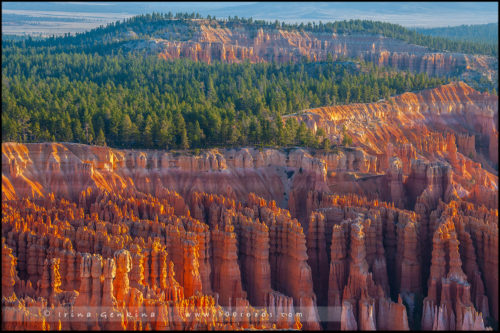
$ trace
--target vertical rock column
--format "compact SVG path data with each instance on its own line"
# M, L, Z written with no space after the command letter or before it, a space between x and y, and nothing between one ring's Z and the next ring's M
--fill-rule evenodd
M189 238L184 240L183 241L183 250L184 254L183 263L183 284L185 297L190 297L202 291L202 284L201 277L199 273L199 263L198 258L199 258L197 241L194 233L189 232L185 235Z
M401 208L401 209L405 207L406 202L403 184L403 163L398 157L390 158L389 169L386 175L388 182L389 189L390 199L396 207Z
M131 271L132 266L132 262L130 254L128 250L123 249L115 252L114 256L116 263L116 276L113 282L113 286L115 294L116 299L119 307L127 306L128 297L130 289L128 273Z
M422 321L422 329L426 329L451 330L467 328L471 326L484 328L482 316L478 316L470 297L470 285L467 281L467 277L462 269L462 264L458 248L459 243L453 222L448 217L438 228L434 234L433 243L431 274L429 278L429 283L428 296L424 299ZM473 322L467 322L473 317Z
M166 297L166 301L172 301L176 302L180 301L184 299L184 291L182 286L175 280L175 275L174 264L171 260L168 263L168 273L169 274L165 275L166 287L165 291Z
M52 258L50 261L50 287L49 304L57 305L60 303L59 296L62 292L61 287L62 283L61 280L61 276L59 272L60 262L61 262L60 258Z
M211 273L210 256L211 249L210 248L210 233L208 225L201 223L197 223L194 231L196 232L198 243L198 251L199 273L201 277L202 289L203 294L209 294L212 292L212 288L210 278Z
M16 282L17 278L16 269L15 267L16 263L16 258L12 254L12 249L2 242L2 296L10 297L14 292L14 286Z
M284 295L276 291L272 291L268 293L266 301L267 305L268 312L270 316L270 321L277 324L282 317L288 317L288 314L294 314L293 302L293 298Z
M400 268L398 267L400 286L399 290L402 292L416 293L421 290L420 281L420 264L417 257L418 251L417 243L418 241L415 223L408 222L403 228L398 240L398 245L402 242L398 249L398 253L402 253L402 260Z
M460 249L463 249L463 253L464 271L467 276L467 280L471 283L471 297L475 306L483 315L483 317L488 317L489 313L488 298L485 294L485 288L478 265L475 251L470 234L464 230L463 225L459 225L462 227L457 229L461 245Z
M313 290L313 285L311 269L307 263L307 252L305 236L302 228L296 219L290 220L289 216L280 215L276 218L277 223L272 225L275 231L271 233L271 237L276 237L275 243L277 247L270 254L277 256L275 263L277 267L275 271L276 275L272 279L277 279L276 284L277 290L292 296L296 304L303 315L303 321L304 329L319 329L319 317L316 305L316 296ZM271 266L274 260L271 256Z
M78 314L86 314L83 318L76 317L73 322L71 326L73 330L90 330L86 316L90 302L91 294L91 282L92 256L85 252L82 256L80 271L80 283L79 294L75 301L74 306L75 312Z
M341 225L334 225L332 229L331 254L328 291L328 329L339 330L341 326L342 304L342 296L344 287L346 283L347 277L346 246L345 232Z
M145 287L144 282L145 279L144 274L144 266L143 262L144 258L140 246L136 244L132 244L130 248L132 260L132 268L130 274L130 286L135 288L143 292Z
M321 213L313 212L309 218L309 226L307 238L307 245L308 263L311 268L314 291L318 298L318 306L325 306L327 303L328 269L328 260L326 252L325 229L325 218Z
M491 315L495 320L499 320L498 316L499 312L498 303L499 299L498 286L498 277L499 269L489 269L491 268L499 268L498 251L498 226L493 224L489 224L483 228L483 238L484 260L484 267L483 272L485 272L484 277L487 294L492 296L490 298Z
M271 270L269 260L269 229L265 223L261 223L258 219L254 220L239 215L239 221L241 238L240 249L240 256L242 259L242 277L248 296L250 303L254 306L265 306L268 295L271 290Z
M37 268L37 258L38 254L36 240L34 240L29 247L28 252L28 256L26 266L27 264L27 271L28 277L30 281L34 285L35 285L39 278Z
M125 327L123 316L121 314L117 309L118 304L114 295L113 281L116 276L116 264L114 258L108 258L104 260L103 268L103 272L104 280L102 291L102 303L101 310L106 312L107 316L101 319L101 326L103 330L123 330Z
M151 247L150 254L150 263L148 273L149 281L149 285L154 291L161 286L158 280L160 276L160 258L163 248L161 244L156 240L155 240Z
M234 306L234 298L246 298L246 293L242 288L241 275L237 260L236 234L234 232L234 226L230 225L224 226L224 231L218 229L217 225L212 231L211 236L213 248L213 277L212 286L214 291L220 293L219 301L222 306Z
M89 305L93 307L99 307L101 304L101 286L102 264L102 257L99 255L93 255L92 258L91 274L92 280L92 286L91 297Z
M66 268L67 272L65 277L66 281L66 290L76 290L77 288L76 283L77 285L78 279L77 281L75 262L76 259L75 252L71 250L67 250L69 251L66 251L64 260L66 261Z
M385 254L382 237L383 232L382 219L379 211L372 209L368 213L369 218L364 219L363 225L366 236L365 239L366 255L366 259L373 276L373 281L382 288L385 296L388 296L390 291L389 287Z

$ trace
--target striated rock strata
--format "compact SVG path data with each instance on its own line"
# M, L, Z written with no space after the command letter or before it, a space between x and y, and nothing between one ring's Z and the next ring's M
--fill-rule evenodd
M228 28L215 21L202 20L175 21L148 39L140 39L130 40L123 46L127 49L144 49L165 59L189 58L195 61L213 62L218 61L233 63L247 61L254 62L268 62L275 61L281 63L301 60L305 58L314 61L325 61L330 54L334 60L341 57L360 58L374 63L379 66L389 66L394 68L433 75L447 75L458 70L466 71L465 77L473 73L479 73L493 80L496 74L494 68L495 58L487 56L445 52L433 52L428 48L381 36L358 33L346 34L321 32L316 33L306 31L263 28L251 30L243 26ZM188 37L187 29L192 33Z

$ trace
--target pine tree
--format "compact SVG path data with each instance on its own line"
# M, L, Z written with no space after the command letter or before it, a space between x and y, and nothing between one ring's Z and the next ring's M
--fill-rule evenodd
M353 141L352 142L352 138L345 132L343 137L342 144L347 147L351 146Z
M196 147L200 147L204 145L205 134L201 128L199 123L197 119L194 124L193 130L192 133L192 138L191 143L192 141L192 146Z
M163 149L167 149L171 148L173 141L174 137L172 128L171 130L171 125L167 119L163 119L165 120L160 121L159 135L158 140L158 146Z
M327 138L325 138L322 143L322 149L326 151L325 152L329 153L331 149L330 148L331 144L329 139Z
M142 135L143 137L143 145L148 148L152 148L153 146L153 139L152 135L153 125L153 121L150 115L148 115L146 119L145 124L144 130Z
M102 127L99 131L98 135L96 139L95 144L101 146L106 146L106 141L104 133Z
M298 145L305 146L309 145L308 131L307 127L304 122L301 122L297 130L295 138L295 141Z
M187 135L187 131L185 121L181 113L180 112L176 112L174 120L174 125L176 129L176 134L175 136L177 147L183 149L188 149L189 147L189 141Z
M132 142L133 138L133 132L132 123L130 118L128 114L124 114L126 115L122 118L121 129L121 142L126 146L130 144Z

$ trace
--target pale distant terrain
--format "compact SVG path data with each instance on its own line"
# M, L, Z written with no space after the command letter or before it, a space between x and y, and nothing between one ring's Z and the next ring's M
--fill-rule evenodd
M395 23L408 27L419 27L424 28L492 23L498 22L498 4L494 2L458 2L453 4L441 2L410 3L404 2L360 2L352 3L334 2L330 3L320 2L293 2L289 3L277 2L183 2L179 3L173 2L164 3L158 2L102 2L82 3L70 2L64 3L42 2L33 3L23 2L2 2L2 34L28 35L46 35L82 32L112 22L136 15L157 12L192 12L224 18L234 16L274 21L295 22L324 22L353 19L364 19Z

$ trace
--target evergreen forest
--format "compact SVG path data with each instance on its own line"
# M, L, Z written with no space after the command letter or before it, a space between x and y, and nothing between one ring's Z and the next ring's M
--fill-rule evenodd
M125 52L119 47L123 41L113 37L131 27L139 34L147 35L156 31L167 22L182 22L189 25L201 17L195 14L155 14L136 17L74 36L55 37L41 40L2 40L2 141L33 142L52 141L94 144L125 148L158 149L180 149L243 146L297 146L327 148L331 146L321 129L314 134L306 126L292 119L283 122L281 116L310 108L343 104L373 102L408 91L416 91L441 85L456 78L438 78L380 67L355 59L328 59L322 62L274 63L247 63L232 64L216 62L211 64L183 59L166 61L154 55L137 52ZM457 44L441 45L438 38L420 35L396 25L377 22L355 20L322 24L293 25L235 18L223 20L208 17L202 19L231 28L243 25L255 30L261 27L318 31L354 32L363 31L422 42L438 48L448 48L452 45L467 49L467 44Z
M115 147L177 149L248 145L321 147L328 145L321 130L314 135L306 126L290 119L283 123L280 116L309 108L332 105L374 101L407 91L420 90L445 83L444 79L378 68L370 64L342 61L309 62L281 64L269 63L252 64L202 63L185 59L166 61L154 56L135 54L100 55L80 53L31 53L18 50L2 55L2 140L24 142L56 141L104 144Z

